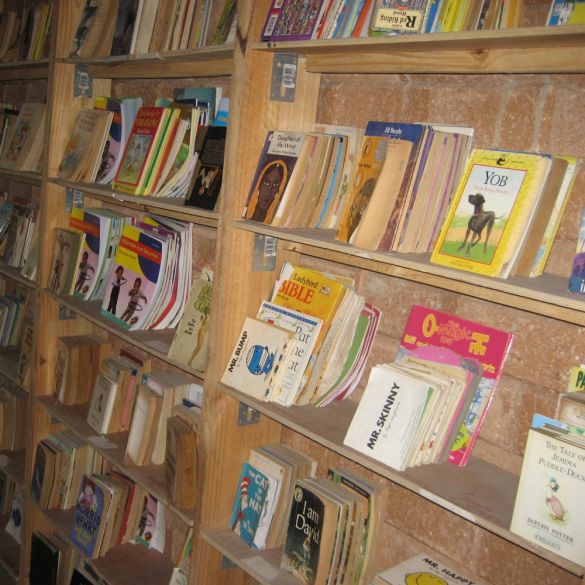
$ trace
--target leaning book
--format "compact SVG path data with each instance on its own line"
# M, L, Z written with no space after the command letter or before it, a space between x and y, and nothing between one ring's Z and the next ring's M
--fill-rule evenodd
M581 436L556 425L552 421L539 427L534 423L529 432L510 531L528 540L533 544L544 548L580 565L585 565L585 508L582 503L585 478L585 443Z

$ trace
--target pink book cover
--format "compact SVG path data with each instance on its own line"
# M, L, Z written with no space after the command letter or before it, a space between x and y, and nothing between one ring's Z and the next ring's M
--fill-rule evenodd
M395 362L399 362L414 349L430 345L451 349L463 358L472 358L480 362L484 370L483 376L475 396L472 401L463 426L448 460L453 464L463 466L467 462L494 394L513 339L513 334L418 305L413 304L403 335Z

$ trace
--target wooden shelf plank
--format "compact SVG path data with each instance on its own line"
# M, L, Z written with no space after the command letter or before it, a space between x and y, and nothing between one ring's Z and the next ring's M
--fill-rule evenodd
M26 449L23 449L15 451L10 450L0 451L0 455L4 455L9 459L9 463L5 467L0 467L0 471L5 473L10 479L16 483L19 487L24 488L24 483L26 459Z
M13 389L8 388L8 390L18 398L22 398L29 395L27 391L17 385L16 378L20 353L20 347L8 347L0 349L0 375L8 379L19 388Z
M35 282L28 279L21 274L21 268L16 268L0 262L0 274L4 275L14 280L20 284L26 287L34 290L36 286Z
M74 183L57 179L51 179L57 184L64 187L83 191L89 197L111 203L123 205L128 208L139 210L148 213L155 213L163 216L193 223L217 228L220 213L196 208L184 205L184 199L132 196L113 190L107 186L93 183Z
M15 581L19 580L20 568L20 552L21 548L19 543L5 530L5 528L9 520L9 515L4 515L0 514L0 563Z
M88 560L100 576L110 585L126 585L130 583L148 583L154 585L168 585L172 574L173 564L157 551L138 545L127 543L110 549L105 556L94 560ZM74 509L66 510L52 509L48 510L36 507L50 520L56 530L65 541L69 543L69 536L74 516Z
M12 180L36 186L41 186L41 177L40 173L29 172L19 171L13 171L5 169L0 169L0 177L5 179Z
M18 61L10 63L0 63L0 81L21 80L28 80L47 79L49 72L49 59L40 59L28 61Z
M201 536L216 549L254 578L262 585L299 585L299 580L286 572L280 569L280 561L282 554L282 547L260 551L256 549L249 548L245 542L229 528L202 532Z
M311 405L286 408L274 403L261 402L226 385L218 384L217 388L230 396L329 449L430 500L460 516L542 557L576 575L581 576L585 574L585 568L537 546L509 531L519 479L518 477L494 465L472 456L466 467L459 467L446 463L435 465L427 465L398 472L374 459L362 454L342 444L358 404L348 399L322 408L316 408Z
M43 289L44 294L93 323L148 353L202 380L205 374L169 358L168 354L176 329L171 329L136 331L130 331L118 325L100 314L102 301L86 301L74 296L60 296L47 289Z
M136 466L125 459L125 454L128 432L104 435L112 445L104 448L97 445L93 439L100 436L87 422L87 414L89 410L90 402L72 406L64 406L55 402L53 396L41 396L35 398L36 402L67 427L86 443L148 492L168 508L172 510L187 524L192 525L195 513L194 509L182 509L172 505L169 501L165 483L165 464L159 465Z
M308 229L281 229L246 220L232 221L233 227L274 237L294 243L288 249L312 256L316 256L349 265L438 287L491 301L580 325L585 325L585 297L567 291L568 277L545 274L536 278L516 277L505 279L491 278L430 263L430 254L404 254L369 251L335 240L333 230Z

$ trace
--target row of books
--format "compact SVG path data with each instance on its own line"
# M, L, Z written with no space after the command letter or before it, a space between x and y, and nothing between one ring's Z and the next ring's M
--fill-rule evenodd
M16 116L15 112L3 112L3 122L2 149L0 153L0 168L9 170L35 172L39 173L42 169L43 159L43 152L46 122L46 104L32 103L24 103Z
M35 281L38 262L38 238L40 225L39 218L39 208L28 201L16 197L9 201L4 193L4 200L0 207L0 256L6 265L21 269L21 274L31 281Z
M369 122L363 135L357 128L315 124L311 133L269 131L243 213L244 218L277 227L337 229L336 239L370 250L411 253L433 252L432 262L487 275L504 278L515 275L536 277L543 271L581 162L578 158L493 150L471 150L474 134L473 128L430 124Z
M32 5L27 11L24 7L21 14L12 11L1 13L0 18L0 61L5 62L44 59L49 57L51 34L51 24L53 3L39 3Z
M212 9L212 1L194 0L134 0L87 0L85 4L79 3L76 14L72 15L72 20L79 23L72 42L71 57L101 57L109 55L115 56L133 54L156 53L162 51L187 49L205 46ZM236 3L232 0L226 0L221 18L213 40L213 44L222 44L226 41L236 20Z
M582 390L559 394L555 418L535 414L529 431L510 529L514 533L547 550L557 554L579 565L585 564L585 533L583 529L585 515L580 504L584 494L583 482L585 478L585 392Z
M466 465L494 394L513 340L513 334L418 305L414 305L411 310L394 364L376 366L372 369L366 389L355 413L343 443L400 471L408 467L447 461L456 465ZM482 340L478 348L476 340ZM392 416L396 412L400 412L400 416Z
M211 210L215 208L221 187L226 124L229 100L221 97L221 88L188 88L176 90L174 99L159 99L153 108L141 107L141 98L130 99L96 98L93 109L78 112L59 170L59 178L75 182L112 183L113 189L129 194L194 199L192 204ZM211 153L206 155L206 142Z
M0 451L10 450L14 451L24 449L26 445L28 430L26 411L27 409L28 398L22 396L22 393L15 392L15 384L3 376L0 379Z
M400 2L396 0L318 0L307 5L290 0L273 0L261 36L262 41L291 41L350 38L387 35L514 28L520 26L523 0L506 0L499 2L492 0L431 0Z
M270 301L262 303L256 318L247 318L223 375L222 382L263 401L273 401L284 406L310 404L324 406L334 399L340 400L349 396L355 389L363 373L382 313L354 291L353 279L306 269L285 262L274 287Z
M128 330L175 327L181 319L191 286L192 258L192 224L152 215L139 222L135 218L108 210L76 207L72 211L68 230L60 227L57 231L48 288L57 294L72 295L84 300L103 300L101 314Z

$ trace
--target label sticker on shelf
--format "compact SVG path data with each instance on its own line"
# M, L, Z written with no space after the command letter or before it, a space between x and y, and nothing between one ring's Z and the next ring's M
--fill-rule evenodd
M61 424L61 421L58 419L53 415L51 415L51 425Z
M84 195L82 191L75 189L67 188L66 190L65 209L65 213L71 213L74 206L75 207L83 207L84 199Z
M253 556L255 557L246 558L241 561L243 563L256 573L263 579L270 582L276 578L280 573L279 569L276 568L269 564L266 560L259 556Z
M272 75L270 97L271 101L279 101L292 103L295 99L296 81L298 65L298 55L286 53L276 53L273 58Z
M468 520L474 523L476 522L474 515L462 508L424 489L420 491L420 495L425 498Z
M274 271L276 267L276 258L278 243L278 239L260 234L255 234L254 245L252 270L253 272L260 271Z
M93 81L89 75L87 65L75 65L74 86L74 97L81 97L90 98L92 97Z
M117 448L117 445L108 440L105 436L89 436L87 440L94 444L98 448L106 450L113 449Z

